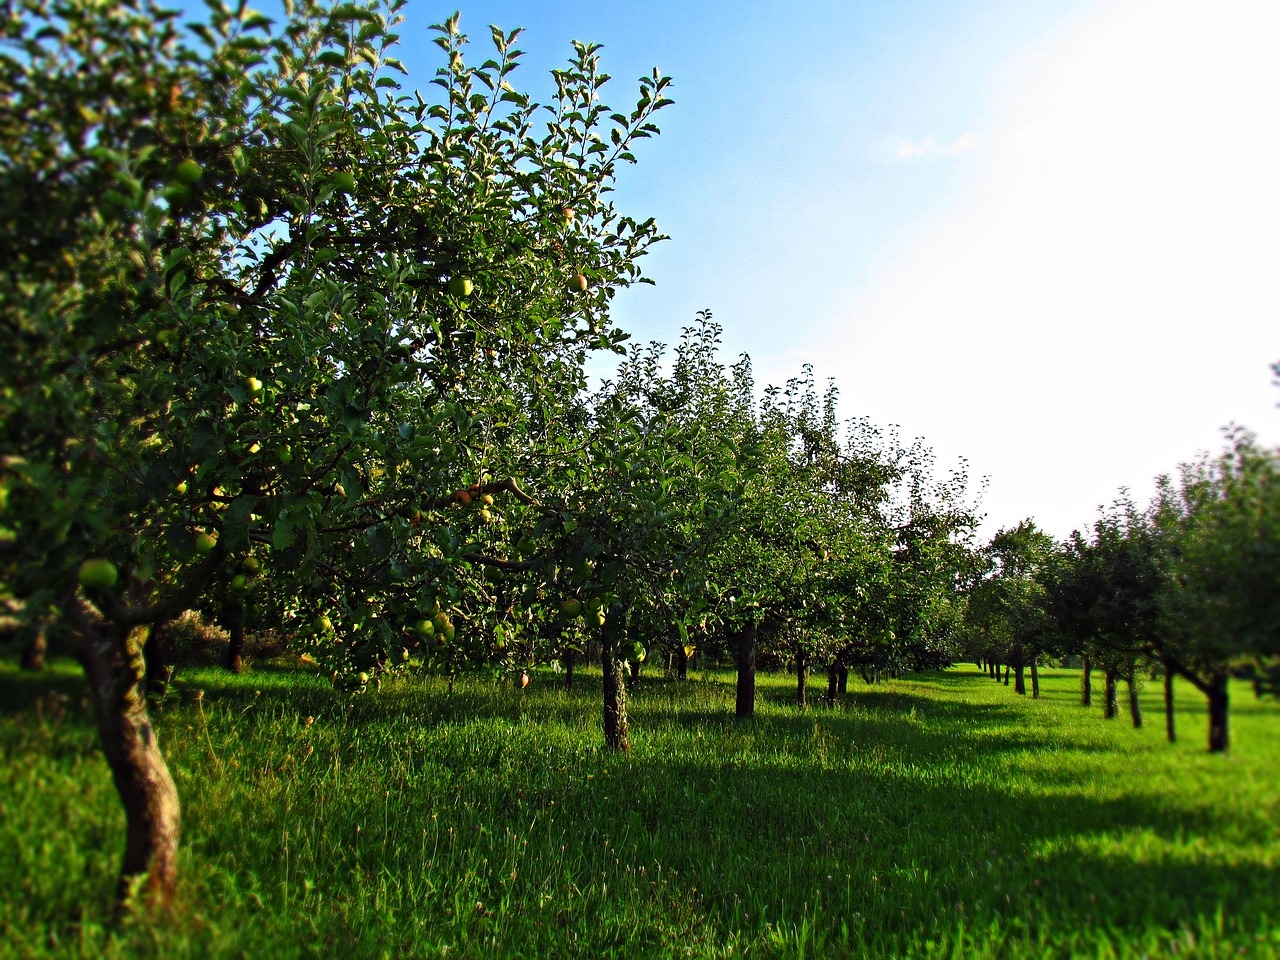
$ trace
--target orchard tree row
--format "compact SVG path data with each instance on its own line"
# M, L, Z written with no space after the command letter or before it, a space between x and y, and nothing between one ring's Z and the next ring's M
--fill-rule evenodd
M602 649L605 741L627 749L626 668L657 648L683 658L697 648L729 652L739 665L737 713L753 712L755 656L763 649L795 661L801 701L809 669L825 668L833 691L852 667L870 673L949 662L963 612L955 588L968 570L973 517L963 472L936 480L931 454L862 423L837 423L834 388L820 392L809 369L784 387L757 391L747 358L727 368L717 360L719 329L704 313L668 359L661 345L630 350L609 317L611 297L642 278L639 259L660 237L654 223L616 210L611 190L668 99L669 78L644 76L633 108L607 108L598 47L576 43L545 105L514 89L518 35L492 28L489 55L475 65L456 16L431 29L442 63L424 92L403 88L393 53L405 0L287 4L284 23L213 0L208 22L187 27L149 0L16 0L0 28L0 206L0 321L9 347L0 358L0 581L33 638L48 626L68 634L88 676L102 746L127 814L122 886L164 905L175 890L180 803L148 714L146 676L168 624L192 609L228 628L234 667L246 631L273 629L354 693L375 688L392 669L511 671L573 658L589 637ZM583 367L593 350L623 357L613 379L588 392Z
M1078 532L1059 545L1029 521L995 535L985 549L985 572L970 589L966 616L968 655L987 665L993 676L1016 674L1016 692L1025 693L1025 670L1030 669L1033 695L1038 695L1037 664L1047 658L1076 657L1083 663L1081 703L1091 705L1093 669L1103 671L1105 717L1117 716L1119 681L1125 681L1133 725L1142 725L1137 692L1145 676L1163 675L1167 737L1175 740L1173 682L1180 676L1207 697L1210 752L1228 748L1228 678L1234 674L1252 675L1258 695L1280 695L1280 452L1263 447L1248 431L1232 428L1223 452L1183 465L1178 475L1162 477L1152 502L1142 510L1125 495L1101 514L1089 533Z

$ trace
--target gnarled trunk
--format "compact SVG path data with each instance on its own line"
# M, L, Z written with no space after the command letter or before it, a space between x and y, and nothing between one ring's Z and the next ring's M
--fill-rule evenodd
M243 670L243 657L245 646L245 622L246 616L243 604L236 604L230 612L228 627L229 640L225 660L225 665L228 670L239 675Z
M28 641L24 646L21 661L21 669L28 671L42 671L45 667L45 658L48 648L47 627L44 622L31 625L32 632Z
M754 716L756 645L758 626L754 621L750 621L739 630L735 650L735 655L737 670L736 697L736 716L740 718Z
M1228 722L1228 677L1225 670L1218 670L1210 677L1206 692L1208 698L1209 718L1209 752L1226 752L1229 745Z
M607 746L625 752L629 750L629 735L626 708L626 661L615 658L615 652L625 636L625 612L621 605L615 603L609 608L601 634L601 655L604 693L603 714L604 737Z
M1118 714L1118 679L1117 672L1114 668L1108 667L1104 671L1104 719L1114 719Z
M126 840L121 872L121 901L136 890L150 903L166 907L172 901L176 885L180 806L175 785L159 748L158 739L147 712L143 648L147 641L149 627L118 628L106 623L84 623L79 652L89 680L102 748L124 807L126 819Z

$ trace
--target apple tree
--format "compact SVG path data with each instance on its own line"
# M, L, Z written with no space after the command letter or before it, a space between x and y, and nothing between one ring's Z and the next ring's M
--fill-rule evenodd
M616 347L624 335L609 326L608 303L616 289L641 279L638 259L658 236L653 224L619 214L609 192L666 99L666 77L644 77L635 109L615 113L602 103L598 47L577 43L546 107L512 88L517 35L492 29L492 56L472 66L456 16L434 30L443 63L425 91L405 91L393 52L404 2L288 3L282 24L245 8L214 5L191 36L151 0L18 0L1 26L0 80L8 106L0 123L4 216L0 218L0 317L10 348L0 360L4 570L28 620L55 615L74 629L90 685L102 743L127 815L122 880L163 905L174 893L180 805L146 708L144 654L153 628L202 603L234 617L266 609L275 622L310 633L339 676L358 686L391 661L424 618L440 616L460 633L480 594L485 497L499 510L533 505L522 486L566 402L580 389L588 351Z

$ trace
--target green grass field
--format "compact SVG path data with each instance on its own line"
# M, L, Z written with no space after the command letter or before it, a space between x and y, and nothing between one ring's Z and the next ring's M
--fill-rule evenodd
M1184 684L1179 687L1179 744L1165 743L1158 683L1144 691L1145 729L1079 707L1076 672L1047 670L1041 700L1018 697L971 667L868 687L855 680L844 705L796 710L790 677L762 677L757 718L735 722L728 674L675 682L644 678L631 695L633 753L618 757L601 749L598 675L581 675L572 695L543 673L524 692L476 680L449 694L440 681L401 680L351 702L312 674L261 668L237 678L213 669L187 669L155 713L184 805L182 901L171 924L111 926L111 904L124 822L88 716L78 669L63 665L34 677L5 662L0 677L0 956L492 957L1277 957L1280 949L1280 704L1256 701L1245 684L1233 688L1231 754L1206 754L1204 698Z

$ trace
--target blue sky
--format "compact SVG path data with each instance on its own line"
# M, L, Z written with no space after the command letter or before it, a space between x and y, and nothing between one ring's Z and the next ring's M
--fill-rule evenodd
M808 361L840 386L843 415L899 425L905 440L922 435L946 467L963 455L975 476L989 475L984 536L1030 515L1059 538L1090 522L1123 485L1145 503L1155 475L1220 444L1220 427L1240 421L1274 445L1280 438L1280 414L1269 366L1280 357L1280 213L1275 96L1280 87L1280 5L1271 0L895 0L794 3L650 0L487 0L462 7L461 29L487 54L488 24L525 28L519 88L548 97L546 72L567 58L571 39L601 42L614 106L633 102L636 78L656 66L674 78L674 105L658 115L663 136L640 146L638 166L625 172L617 204L635 217L654 216L670 238L647 259L646 273L658 282L620 295L614 318L640 341L674 342L698 309L710 308L725 328L725 360L750 353L760 382L782 382ZM410 0L401 53L415 83L424 86L437 65L427 28L457 8Z

